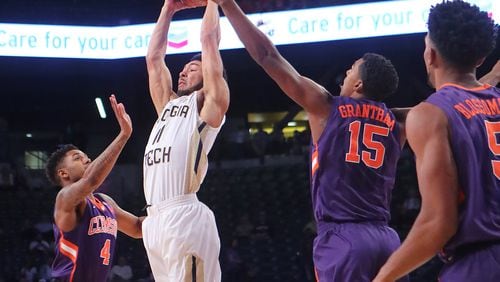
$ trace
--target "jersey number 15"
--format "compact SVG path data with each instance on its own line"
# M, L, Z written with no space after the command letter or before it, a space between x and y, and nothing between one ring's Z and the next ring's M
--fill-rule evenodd
M367 123L361 128L361 121L354 121L349 124L350 139L349 146L349 150L345 157L345 162L360 163L360 159L366 166L376 169L380 168L383 164L385 153L385 147L383 143L373 140L375 135L382 136L388 136L390 130L386 127L382 127ZM373 150L373 152L359 149L359 143L362 142L367 149Z

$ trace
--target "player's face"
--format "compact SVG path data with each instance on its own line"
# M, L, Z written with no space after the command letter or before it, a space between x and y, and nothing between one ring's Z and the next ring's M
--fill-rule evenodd
M431 40L430 39L428 33L425 38L425 48L423 56L426 68L428 79L428 83L433 87L435 87L434 75L432 74L434 73L432 65L432 53L436 51L433 51L433 45Z
M202 88L203 84L203 76L202 72L201 61L195 61L190 62L184 66L184 69L180 72L179 76L178 85L178 90L177 95L181 96L189 94Z
M75 182L79 180L83 175L88 166L91 162L91 161L86 154L79 150L72 150L67 152L61 166L60 170L63 170L65 178L66 176L71 182Z
M346 96L348 97L352 95L357 89L361 82L360 74L359 72L359 68L363 61L362 59L357 59L350 69L346 71L346 76L341 86L340 96Z

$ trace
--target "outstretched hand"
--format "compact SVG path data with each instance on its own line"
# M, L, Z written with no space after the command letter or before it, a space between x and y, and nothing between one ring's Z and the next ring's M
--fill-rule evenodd
M208 5L207 4L207 0L165 0L165 5L169 6L171 8L175 11L183 10L184 9L200 7Z
M118 122L120 126L121 132L127 136L129 138L132 132L132 124L130 116L126 113L125 107L122 103L118 103L113 93L109 98L111 105Z

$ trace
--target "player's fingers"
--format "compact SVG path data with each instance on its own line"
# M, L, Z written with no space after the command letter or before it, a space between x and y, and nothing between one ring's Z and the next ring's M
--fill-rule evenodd
M113 111L116 113L118 111L116 110L117 104L116 97L112 94L109 98Z
M122 104L122 114L125 119L130 119L130 118L127 112L126 113L126 108L124 104Z
M118 106L118 112L120 116L124 116L126 114L125 111L124 105L121 103L119 103Z
M197 2L197 6L206 6L207 4L207 0L198 0Z
M205 6L207 5L207 1L205 0L180 0L181 2L184 6L193 7L198 7Z

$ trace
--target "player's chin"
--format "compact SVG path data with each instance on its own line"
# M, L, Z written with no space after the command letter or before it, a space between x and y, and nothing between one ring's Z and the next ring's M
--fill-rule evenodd
M176 96L180 96L178 97L183 96L188 94L191 92L188 89L184 88L178 88L178 90L176 94L178 95Z

